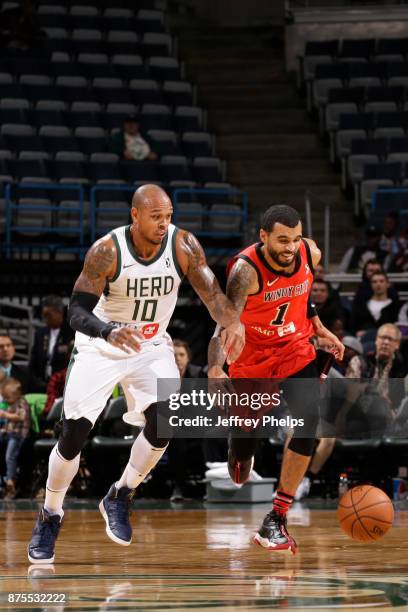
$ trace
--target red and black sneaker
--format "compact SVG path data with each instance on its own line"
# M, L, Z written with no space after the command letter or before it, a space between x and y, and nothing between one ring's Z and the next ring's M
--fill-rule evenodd
M296 553L297 547L295 540L287 533L287 520L286 515L284 515L273 510L267 514L262 525L254 537L254 542L267 549L273 551L280 551Z
M254 457L252 457L248 460L242 461L238 461L235 456L231 448L228 451L228 468L229 474L234 483L239 484L244 484L249 479L250 473L253 467L254 461Z

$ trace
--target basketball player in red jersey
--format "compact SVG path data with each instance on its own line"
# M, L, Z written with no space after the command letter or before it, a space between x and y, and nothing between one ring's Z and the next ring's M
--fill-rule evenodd
M275 378L286 379L281 386L292 417L304 416L305 403L313 408L308 414L308 431L316 432L319 415L319 370L316 357L316 351L311 339L315 335L337 359L343 359L344 347L335 335L323 326L309 297L315 266L319 263L321 254L314 241L302 238L302 226L297 210L285 205L277 205L269 208L263 215L259 242L245 249L233 258L228 267L227 295L241 314L241 322L245 325L246 343L241 355L228 369L231 379ZM296 553L296 542L287 532L286 515L298 486L306 472L313 450L315 437L302 437L302 431L295 427L289 443L285 449L278 486L272 509L266 516L254 539L256 543L270 550L289 550ZM244 483L248 478L252 467L257 438L230 437L228 457L229 474L236 483ZM209 345L209 378L225 378L223 367L225 356L216 332ZM293 378L303 378L301 389L293 385Z

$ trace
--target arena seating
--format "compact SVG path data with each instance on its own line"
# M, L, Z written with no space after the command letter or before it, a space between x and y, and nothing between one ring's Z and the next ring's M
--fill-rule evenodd
M17 183L80 184L83 190L83 218L85 235L93 237L95 231L87 225L89 220L104 218L96 232L109 228L112 222L129 218L121 212L108 215L102 210L115 208L114 202L124 202L122 190L105 200L94 200L101 210L91 211L90 190L93 185L111 184L113 188L150 182L158 183L171 194L179 181L193 188L202 188L208 183L223 183L225 179L225 163L215 156L215 139L207 130L205 110L195 105L196 96L195 87L184 79L184 67L175 54L176 42L168 32L164 11L141 8L131 9L124 3L64 1L39 2L38 21L45 34L40 50L23 52L6 47L0 60L0 212L5 211L8 197L10 213L1 228L9 226L8 239L13 240L28 232L16 232L22 218L27 224L29 216L34 224L31 236L37 238L64 226L66 219L71 230L79 223L79 216L75 222L73 195L60 189L19 193L16 187ZM109 152L109 139L130 114L139 114L142 132L159 157L159 161L128 162ZM40 212L35 224L36 212L18 211L19 195L28 204L52 208ZM198 219L198 226L207 225L208 214ZM202 205L207 213L211 208L211 202ZM64 210L58 211L58 205L63 202ZM3 9L14 4L5 2ZM227 193L223 203L228 205Z
M299 81L306 87L309 111L318 113L321 134L330 137L330 158L333 163L342 165L342 189L354 188L355 208L369 211L372 194L378 188L408 186L408 169L405 163L408 158L408 38L312 41L307 42L304 56L300 58ZM390 198L390 209L396 203Z

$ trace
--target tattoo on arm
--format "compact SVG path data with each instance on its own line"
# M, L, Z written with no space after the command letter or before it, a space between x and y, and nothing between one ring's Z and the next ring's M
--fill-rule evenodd
M115 248L102 241L97 241L90 249L86 255L83 269L74 286L74 291L81 291L100 295L104 288L109 277L112 273L112 269L116 256Z
M239 312L240 313L243 311L247 298L254 286L254 283L257 282L255 269L242 259L238 259L232 269L228 278L226 294Z
M204 252L200 244L194 235L186 231L182 237L184 249L188 256L188 273L194 272L202 266L207 264Z

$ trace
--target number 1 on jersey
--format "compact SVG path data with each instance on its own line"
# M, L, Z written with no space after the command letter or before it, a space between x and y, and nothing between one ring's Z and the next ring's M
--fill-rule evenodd
M284 324L286 314L289 307L289 302L282 304L277 308L275 319L271 320L270 325L274 325L279 326L283 324Z

